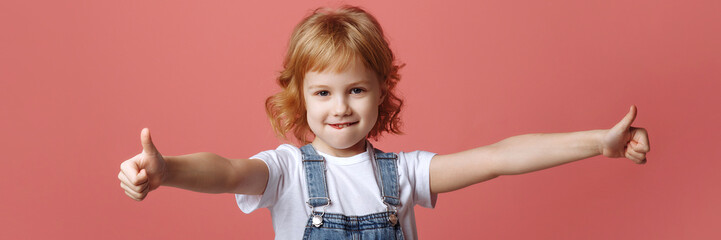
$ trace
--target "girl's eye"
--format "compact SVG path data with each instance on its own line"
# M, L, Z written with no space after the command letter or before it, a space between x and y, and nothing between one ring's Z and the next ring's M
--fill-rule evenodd
M317 95L322 96L328 96L329 94L329 92L324 90L325 91L319 91L315 94Z
M364 92L364 90L360 88L353 88L352 90L351 88L351 93L354 94L359 94Z

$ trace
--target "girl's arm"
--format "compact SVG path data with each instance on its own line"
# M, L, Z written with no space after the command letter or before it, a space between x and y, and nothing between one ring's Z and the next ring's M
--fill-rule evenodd
M203 152L179 156L163 156L166 162L166 168L165 177L160 185L175 187L198 192L211 193L234 193L258 195L263 194L268 178L268 169L263 161L256 159L227 159L214 153Z
M129 197L139 201L144 199L148 193L162 185L171 186L199 192L216 193L263 194L268 178L268 170L264 162L257 159L227 159L212 153L198 153L179 156L162 156L152 142L148 128L141 131L141 142L143 146L143 152L123 162L118 176L121 186Z
M607 157L625 157L639 164L645 163L645 155L650 149L647 133L645 129L630 127L636 115L636 109L633 105L628 114L613 128L605 130L595 130L566 133L528 134L511 137L494 144L448 155L437 155L432 159L430 167L430 184L432 193L440 193L456 190L477 183L492 179L501 175L516 175L540 170L587 158L601 154Z

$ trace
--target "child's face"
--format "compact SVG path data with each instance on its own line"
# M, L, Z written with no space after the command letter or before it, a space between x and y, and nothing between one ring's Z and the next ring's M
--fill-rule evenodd
M382 102L382 95L379 82L375 73L364 66L362 62L357 60L347 66L343 72L337 73L331 69L323 72L309 72L304 76L303 91L307 114L308 125L316 137L313 141L314 147L323 152L338 156L351 156L364 151L365 138L377 121L378 113L378 107Z

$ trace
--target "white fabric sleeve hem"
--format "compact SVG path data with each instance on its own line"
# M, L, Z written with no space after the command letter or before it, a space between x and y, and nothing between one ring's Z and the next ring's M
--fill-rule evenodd
M419 199L417 204L423 207L434 209L437 199L437 194L432 194L430 188L430 164L431 160L437 153L426 152L420 151L418 157L419 161L417 166L418 170L417 174L421 174L418 179L425 184L415 184L418 188L417 191L421 193L423 197Z
M250 159L259 159L265 163L269 173L268 181L265 189L263 195L255 195L235 194L236 202L238 206L244 213L248 214L252 212L257 209L264 207L262 203L268 202L268 198L273 194L268 194L271 189L272 186L278 186L278 178L274 177L275 171L272 170L267 162L262 158L260 158L256 155Z

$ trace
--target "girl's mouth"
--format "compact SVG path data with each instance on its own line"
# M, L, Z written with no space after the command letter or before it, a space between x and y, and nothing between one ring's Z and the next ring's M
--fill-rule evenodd
M347 123L333 124L328 124L332 127L336 129L342 129L344 128L355 124L359 122L345 122Z

